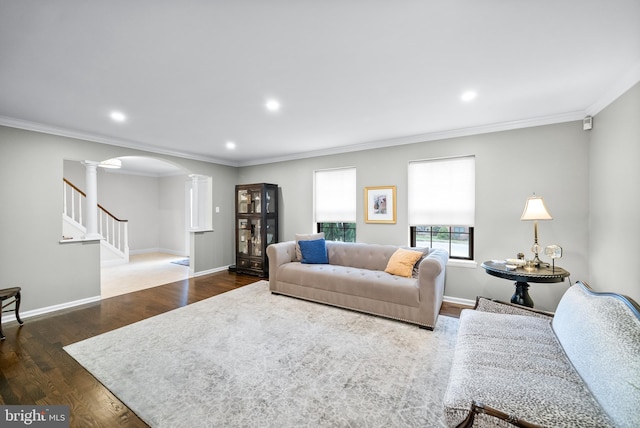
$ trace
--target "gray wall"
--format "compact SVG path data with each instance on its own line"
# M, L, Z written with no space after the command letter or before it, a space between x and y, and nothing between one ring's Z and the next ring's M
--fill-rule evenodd
M28 311L100 296L100 268L99 245L76 243L60 244L61 228L63 163L65 159L98 161L121 156L149 156L169 161L192 173L213 176L213 204L221 208L220 213L214 214L214 232L201 233L196 247L206 250L208 254L197 254L197 272L226 266L234 262L234 237L233 224L234 186L237 181L237 169L235 168L69 138L0 126L0 200L2 204L0 211L0 227L2 235L0 242L0 282L3 286L18 285L23 288L23 310Z
M313 170L351 166L357 167L357 240L361 242L408 245L407 198L421 195L407 195L407 164L413 160L472 154L476 156L476 234L475 257L478 265L474 267L448 267L445 295L467 299L482 295L509 300L513 292L513 283L487 275L479 265L482 261L515 257L519 251L529 255L533 237L533 223L519 220L527 197L534 192L544 197L554 220L539 223L541 245L558 244L564 248L564 257L557 263L571 272L572 280L588 278L588 133L582 131L581 121L568 123L428 142L264 165L241 168L239 179L241 183L262 182L278 183L281 188L281 240L292 240L296 233L312 232ZM363 202L365 186L397 185L397 224L364 224ZM559 284L532 284L530 292L537 306L552 311L568 286L566 282Z
M640 217L640 84L636 84L633 88L603 110L595 118L590 143L590 217L589 262L591 269L590 284L595 290L620 292L640 302L640 252L638 248L640 240L640 232L636 223Z

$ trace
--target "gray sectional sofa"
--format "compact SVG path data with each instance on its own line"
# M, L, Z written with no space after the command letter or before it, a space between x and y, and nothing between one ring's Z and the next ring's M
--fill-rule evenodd
M631 300L613 293L595 293L579 281L565 293L553 315L479 298L476 310L462 310L456 348L447 392L444 398L445 414L448 426L477 427L511 426L506 420L526 426L565 427L640 427L640 307ZM473 403L474 412L468 412Z
M398 246L326 241L329 264L304 264L297 260L295 240L270 245L267 249L267 255L269 259L269 284L272 293L286 295L413 323L431 330L435 327L444 294L445 272L448 256L447 251L425 249L425 256L419 263L415 277L407 278L386 273L385 269L390 258L399 247Z

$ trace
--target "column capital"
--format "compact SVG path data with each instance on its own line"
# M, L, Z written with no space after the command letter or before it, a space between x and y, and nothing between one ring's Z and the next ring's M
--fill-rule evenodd
M82 163L81 164L88 168L97 168L97 167L99 164L100 163L96 161L84 160L80 162Z

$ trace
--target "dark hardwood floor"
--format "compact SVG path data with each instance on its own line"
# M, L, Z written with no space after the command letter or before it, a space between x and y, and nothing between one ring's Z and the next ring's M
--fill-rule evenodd
M225 292L258 281L256 277L226 272L220 272L110 298L79 307L26 319L24 325L19 328L16 322L6 324L3 329L7 338L0 343L0 405L25 404L45 405L64 404L70 406L70 427L148 427L116 397L64 351L62 347L94 336ZM458 317L463 306L444 302L440 314Z

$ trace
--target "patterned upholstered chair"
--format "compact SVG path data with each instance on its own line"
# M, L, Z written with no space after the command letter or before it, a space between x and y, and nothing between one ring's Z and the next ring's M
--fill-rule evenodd
M0 301L2 305L0 312L0 340L4 340L5 336L2 330L2 312L15 312L16 319L20 325L24 324L19 315L19 311L21 299L21 287L11 287L13 288L0 289ZM4 308L10 306L8 305L15 304L14 309L10 310L4 310ZM4 302L9 299L13 299L6 303Z
M633 300L617 294L593 292L585 283L576 283L564 294L554 315L480 298L475 310L462 310L455 353L448 388L444 398L445 416L449 427L540 426L590 427L640 427L640 308Z

